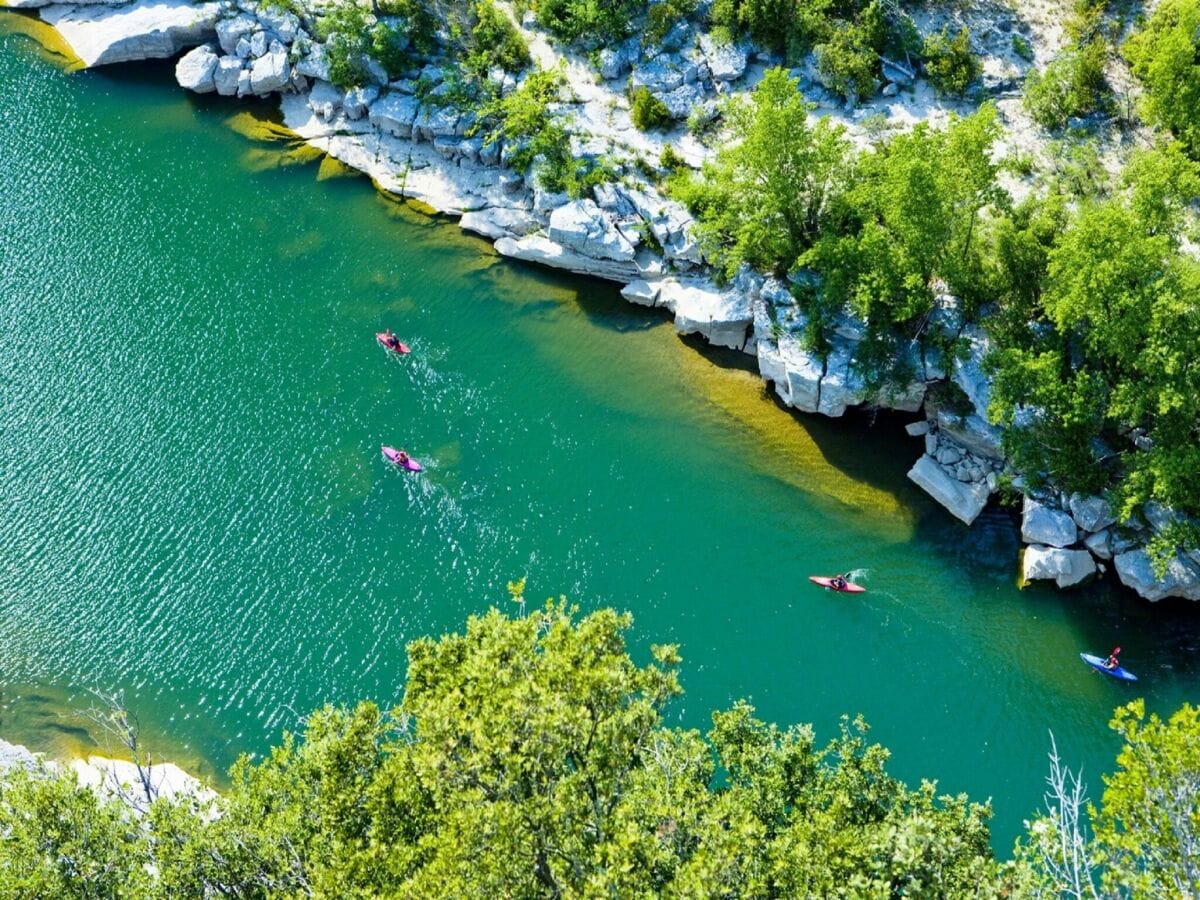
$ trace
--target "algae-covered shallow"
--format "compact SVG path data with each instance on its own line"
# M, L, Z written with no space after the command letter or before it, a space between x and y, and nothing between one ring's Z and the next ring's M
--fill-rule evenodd
M635 612L634 652L643 658L651 641L681 643L686 693L671 715L702 728L711 709L748 695L768 719L812 722L828 736L842 713L864 713L904 778L940 777L943 789L995 797L997 846L1004 847L1040 798L1048 729L1094 781L1117 747L1104 726L1114 704L1137 695L1087 670L1076 654L1119 644L1153 709L1196 698L1195 617L1187 606L1149 607L1103 585L1070 595L1015 587L1017 536L1010 515L995 510L967 531L910 485L903 475L919 451L894 418L801 419L779 408L740 354L713 353L677 337L662 315L623 304L613 288L511 265L443 220L427 218L295 147L256 108L182 94L163 65L67 75L35 53L22 35L0 36L0 247L0 386L0 687L0 737L63 750L88 748L94 736L58 714L81 703L86 687L120 688L167 753L200 758L219 770L240 750L260 751L314 705L370 697L389 704L402 692L406 640L459 628L468 614L508 603L505 582L526 574L531 597L566 594L586 608L609 604ZM805 576L860 567L870 592L855 601L815 589ZM427 467L416 479L381 464L380 443L404 446ZM371 335L390 325L414 348L404 359L385 355Z

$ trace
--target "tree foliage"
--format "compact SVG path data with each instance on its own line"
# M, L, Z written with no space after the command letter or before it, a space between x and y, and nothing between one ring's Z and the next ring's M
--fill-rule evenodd
M936 89L944 93L962 97L982 72L982 65L979 59L971 50L969 31L965 26L955 35L951 35L949 26L944 26L942 30L929 36L925 41L923 50L926 72L930 81Z
M691 208L698 219L695 232L707 258L715 261L728 278L744 263L762 270L787 271L818 235L825 210L849 180L849 146L841 128L824 119L811 124L803 95L783 68L770 70L749 98L730 103L724 113L735 142L724 145L713 162L705 165L702 178L687 176L672 182L671 191Z
M1124 54L1145 88L1142 104L1143 112L1150 121L1169 128L1193 157L1200 156L1200 4L1195 0L1165 0L1154 9L1143 29L1133 35L1124 46Z
M350 709L323 708L259 762L243 759L234 767L232 785L212 811L188 801L159 801L140 823L64 780L11 778L0 797L6 837L0 855L0 886L29 885L5 896L239 897L688 896L985 896L998 890L1001 874L988 846L988 808L959 797L939 797L932 782L911 790L886 773L887 751L867 741L863 722L845 720L829 744L817 746L811 728L768 726L743 701L713 715L708 734L664 725L664 709L680 691L674 646L652 647L647 664L635 664L624 644L630 618L605 609L579 619L560 602L515 620L494 612L470 620L464 633L411 643L407 686L400 706L386 714L367 702ZM81 827L96 843L64 864L64 853L77 847Z

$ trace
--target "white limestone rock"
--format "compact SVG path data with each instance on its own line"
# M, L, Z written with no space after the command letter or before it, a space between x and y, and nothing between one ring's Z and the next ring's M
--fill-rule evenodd
M1031 544L1043 544L1060 548L1067 547L1077 542L1077 530L1075 522L1067 513L1047 506L1027 495L1024 499L1022 515L1022 541Z
M253 94L263 95L279 90L287 84L290 76L290 64L284 51L267 52L255 60L250 70L250 87Z
M1146 599L1154 601L1174 596L1194 600L1200 599L1200 568L1177 554L1171 560L1164 578L1156 577L1148 554L1143 548L1117 554L1114 558L1114 564L1120 581Z
M928 455L922 455L906 475L958 519L968 525L974 521L987 504L989 493L985 484L973 484L960 482Z
M910 423L905 426L905 430L908 435L914 437L919 437L925 435L929 432L929 422L926 420L919 421Z
M644 276L643 272L636 262L596 258L575 252L541 235L534 234L518 239L504 237L496 241L495 248L501 255L547 266L618 282L623 284Z
M853 354L854 344L842 342L834 345L826 360L825 373L820 383L820 391L817 411L826 416L839 417L843 415L848 407L861 404L866 396L865 385L853 366Z
M700 47L707 63L712 78L717 81L732 81L742 77L747 66L747 53L733 42L720 43L713 39L711 35L705 34L700 37Z
M374 126L402 138L410 138L413 133L414 124L420 111L420 102L414 96L393 92L389 92L377 100L371 105L369 113L369 122Z
M379 88L374 85L367 85L352 88L346 91L342 104L343 110L348 118L352 120L359 120L367 115L370 107L379 96Z
M466 212L461 218L459 224L461 228L494 240L504 237L523 237L538 230L540 224L524 210L504 207L498 207Z
M258 26L257 20L253 17L244 14L240 14L231 18L223 18L215 24L215 31L219 45L223 52L227 54L235 54L239 41L244 38L249 39Z
M1087 535L1084 540L1084 544L1091 553L1100 560L1110 560L1113 556L1113 536L1111 530L1106 528L1098 532Z
M1001 447L1001 432L985 420L981 415L974 413L961 417L940 409L936 415L939 428L976 454L992 459L1003 459Z
M307 54L297 61L294 66L295 72L306 77L327 81L330 77L328 60L323 44L313 43Z
M760 372L767 378L775 383L777 393L785 404L805 412L814 413L818 411L824 367L822 360L802 347L793 336L784 336L773 350L767 350L764 359L764 345L760 344L759 351Z
M630 77L630 88L645 87L653 93L661 95L674 90L685 83L685 71L681 68L682 60L674 56L663 54L642 66L634 67Z
M1072 517L1078 526L1086 532L1099 532L1116 523L1116 518L1112 513L1110 505L1104 498L1097 496L1085 496L1076 492L1069 498L1069 506Z
M309 106L322 120L329 120L341 109L343 98L343 91L325 80L315 80L307 100Z
M635 248L620 232L610 218L589 198L570 202L552 212L550 216L548 233L550 240L578 253L589 257L619 261L632 261L636 253Z
M212 40L221 9L217 2L191 3L186 0L137 0L132 4L120 7L94 6L80 7L57 4L40 9L40 18L57 29L79 59L88 67L149 59L170 58L182 50Z
M1097 567L1091 555L1086 550L1069 550L1038 545L1032 545L1024 549L1022 561L1022 576L1025 581L1044 580L1054 580L1059 589L1077 586L1092 578L1097 573Z
M660 285L656 282L652 283L642 279L638 279L631 282L621 289L621 295L634 304L652 307L657 306L660 292Z
M693 83L682 85L675 89L662 94L659 98L663 103L672 119L679 120L686 119L694 106L704 99L704 89L698 84Z
M237 93L239 82L243 69L242 61L235 56L226 56L219 59L213 75L215 91L222 96L233 96Z
M0 772L5 772L14 768L22 768L32 772L38 768L38 759L25 746L12 744L6 741L0 740Z
M750 303L741 292L718 289L711 281L694 279L682 280L669 279L661 283L658 303L674 310L676 331L681 334L701 333L712 345L744 350L753 322L753 313Z
M209 93L216 90L214 75L220 58L208 43L195 48L182 56L176 64L175 75L178 83L186 89L199 93Z

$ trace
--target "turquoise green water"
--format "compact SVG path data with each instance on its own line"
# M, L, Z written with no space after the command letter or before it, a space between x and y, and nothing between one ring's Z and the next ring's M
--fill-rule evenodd
M243 750L261 750L302 712L326 701L399 698L407 639L458 628L468 614L508 603L505 582L528 574L530 597L565 594L586 608L610 604L635 612L634 653L659 640L682 644L686 695L671 715L702 727L711 709L749 695L768 719L811 722L827 737L842 713L864 713L904 778L938 777L945 789L995 799L997 843L1004 848L1040 800L1048 729L1095 784L1116 750L1104 726L1114 704L1141 694L1159 711L1197 697L1197 619L1189 607L1149 607L1105 584L1071 595L1015 587L1017 533L1008 514L991 511L970 531L953 522L903 478L919 449L894 418L801 419L775 405L741 355L711 355L678 338L662 316L625 305L611 288L501 263L486 245L381 197L362 179L317 180L330 166L286 164L285 146L251 141L233 103L185 97L163 66L63 75L22 37L0 36L0 541L0 735L64 751L88 746L89 734L63 710L86 705L85 687L120 688L164 752L213 773ZM1086 670L1076 654L1118 643L1141 681L1138 694ZM851 601L813 589L806 575L862 567L871 593ZM379 443L402 445L428 466L424 477L407 477L381 464ZM415 347L405 360L387 358L371 336L389 324Z

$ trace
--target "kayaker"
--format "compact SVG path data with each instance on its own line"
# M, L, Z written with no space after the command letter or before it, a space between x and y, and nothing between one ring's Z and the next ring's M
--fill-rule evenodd
M1121 647L1115 647L1106 660L1104 664L1106 669L1112 670L1117 668L1119 666L1118 655L1121 651Z
M831 581L831 586L836 590L840 591L845 589L848 583L847 578L843 575L836 575Z
M407 463L410 458L404 449L398 450L398 455L397 459L398 463L402 465Z
M398 337L392 333L389 328L384 331L384 339L387 346L394 349L398 343Z

